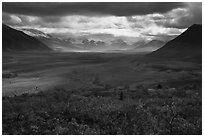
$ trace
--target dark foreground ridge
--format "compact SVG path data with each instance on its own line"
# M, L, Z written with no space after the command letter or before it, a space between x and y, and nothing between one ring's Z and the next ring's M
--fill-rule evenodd
M174 39L170 41L161 48L156 51L155 51L148 55L150 56L155 57L162 57L185 58L189 58L189 59L193 58L202 59L202 25L199 25L195 24L190 27L184 32L180 35Z
M20 31L14 29L4 24L2 24L2 50L5 51L30 51L34 50L39 51L51 51L51 49L49 48L44 44L35 38L28 35Z

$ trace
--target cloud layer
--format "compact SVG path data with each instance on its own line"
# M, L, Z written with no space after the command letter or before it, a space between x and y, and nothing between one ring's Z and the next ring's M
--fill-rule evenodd
M116 2L118 3L112 2L95 2L79 3L81 2L75 3L43 3L39 2L37 3L3 3L3 11L8 12L6 13L20 14L36 16L60 16L77 14L80 15L87 15L91 16L98 15L108 15L123 16L142 15L154 13L164 13L176 8L183 7L186 5L183 3L168 3L146 2L133 2L135 3L129 2L126 3L122 2Z
M202 3L160 3L156 2L152 3L6 3L4 2L2 7L3 11L2 17L3 23L14 27L21 28L34 28L38 29L47 33L55 34L59 36L67 37L71 35L87 35L104 34L111 35L119 37L123 36L138 39L158 39L162 39L174 37L179 34L183 32L186 28L194 24L202 24Z

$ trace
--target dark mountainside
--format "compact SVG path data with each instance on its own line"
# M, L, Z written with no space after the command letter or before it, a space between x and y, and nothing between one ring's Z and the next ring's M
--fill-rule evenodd
M190 27L184 32L180 35L174 39L170 41L161 48L155 51L150 54L149 55L153 57L164 57L177 58L181 58L194 59L192 58L199 59L197 58L201 59L202 57L202 25L199 25L195 24Z
M51 51L51 49L49 48L44 44L35 38L28 35L20 31L14 29L4 24L2 24L2 50L5 51L29 51L34 50L47 51Z

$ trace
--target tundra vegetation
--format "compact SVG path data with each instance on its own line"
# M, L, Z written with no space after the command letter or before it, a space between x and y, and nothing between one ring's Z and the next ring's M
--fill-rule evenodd
M68 90L60 88L53 89L52 91L41 91L36 94L30 94L26 93L19 96L11 97L3 97L2 103L3 109L2 129L4 135L9 134L57 134L61 135L66 134L86 135L103 134L111 134L109 135L122 134L168 134L172 135L177 134L202 134L202 93L201 86L193 85L186 85L175 88L165 87L161 84L153 86L151 89L142 85L138 85L134 87L130 87L126 86L118 88L100 84L100 80L97 76L94 80L95 83L101 85L97 87L99 88L78 90Z

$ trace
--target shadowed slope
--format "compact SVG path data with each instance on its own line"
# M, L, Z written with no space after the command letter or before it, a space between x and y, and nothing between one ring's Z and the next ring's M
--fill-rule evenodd
M50 51L51 49L49 48L44 44L35 38L28 35L20 31L14 29L4 24L2 24L2 50L5 51L26 51L35 50L46 51Z
M202 58L202 27L201 25L197 25L195 24L190 27L184 32L180 35L174 39L170 41L161 48L149 54L150 56L159 57L164 57L181 58Z

